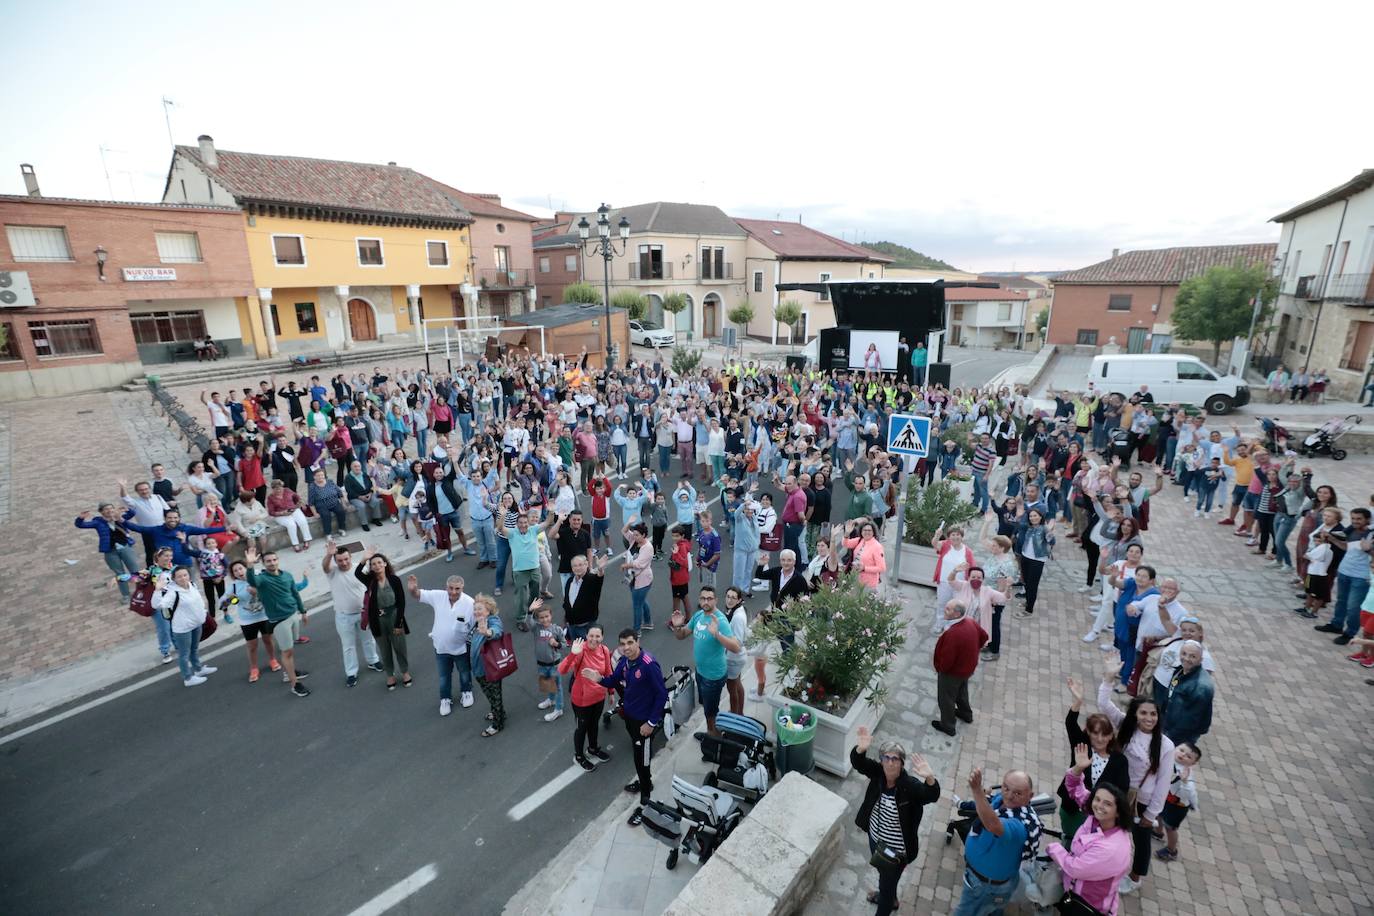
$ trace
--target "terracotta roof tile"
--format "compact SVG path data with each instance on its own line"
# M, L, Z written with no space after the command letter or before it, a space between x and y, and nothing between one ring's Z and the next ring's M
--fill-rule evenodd
M1052 284L1153 284L1176 285L1189 278L1201 275L1214 266L1230 266L1239 262L1246 266L1259 265L1270 266L1276 254L1278 246L1274 243L1213 246L1198 246L1130 251L1081 269L1057 275L1052 279Z
M1022 301L1028 299L1028 294L1023 291L999 288L993 289L974 287L964 287L962 288L947 288L945 294L945 301L950 302L981 301Z
M485 216L534 223L538 221L537 217L506 207L501 204L499 195L470 193L462 191L437 181L433 182L446 193L453 197L474 216Z
M890 263L895 259L865 248L848 243L797 222L744 219L738 219L734 221L750 235L783 258L856 261L857 260Z

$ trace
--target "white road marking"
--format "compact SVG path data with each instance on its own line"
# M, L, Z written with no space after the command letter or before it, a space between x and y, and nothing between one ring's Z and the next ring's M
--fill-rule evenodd
M508 812L508 817L514 821L518 821L532 813L586 772L580 765L574 764L558 776L521 802L511 808Z
M350 913L349 916L379 916L391 909L436 879L438 874L435 864L432 863L423 867Z

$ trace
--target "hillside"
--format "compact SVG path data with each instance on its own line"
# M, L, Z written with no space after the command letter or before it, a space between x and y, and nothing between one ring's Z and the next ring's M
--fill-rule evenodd
M901 244L884 241L877 242L861 242L861 246L895 259L891 266L897 268L914 268L944 270L956 270L958 269L943 261L925 255Z

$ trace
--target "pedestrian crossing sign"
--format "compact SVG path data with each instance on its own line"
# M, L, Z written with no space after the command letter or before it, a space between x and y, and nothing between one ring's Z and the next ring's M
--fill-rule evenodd
M926 457L928 450L931 421L930 417L902 414L895 414L889 417L887 443L887 451L891 453L916 457Z

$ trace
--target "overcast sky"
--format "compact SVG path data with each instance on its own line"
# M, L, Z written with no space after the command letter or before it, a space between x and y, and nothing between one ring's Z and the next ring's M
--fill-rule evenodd
M381 162L394 160L468 191L499 192L509 206L589 208L661 199L716 204L735 216L795 219L848 239L895 240L968 270L1039 270L1080 268L1121 249L1275 240L1269 217L1374 165L1367 64L1356 54L1336 53L1343 35L1368 34L1374 15L1355 4L1197 3L1152 5L985 3L978 5L696 2L691 4L242 2L235 4L31 4L19 16L12 1L5 17L0 192L23 192L18 163L34 163L46 196L157 200L171 155L161 98L172 98L171 129L178 144L208 132L223 149Z

